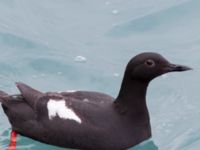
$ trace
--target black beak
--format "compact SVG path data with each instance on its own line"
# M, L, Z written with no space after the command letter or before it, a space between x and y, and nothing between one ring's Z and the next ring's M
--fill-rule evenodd
M191 70L193 69L187 66L173 64L169 64L165 67L164 71L165 69L165 72L179 72Z

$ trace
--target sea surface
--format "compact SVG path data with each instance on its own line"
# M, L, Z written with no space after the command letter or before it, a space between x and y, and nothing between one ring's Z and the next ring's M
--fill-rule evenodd
M22 81L44 92L49 91L63 91L71 89L84 90L92 90L106 93L116 97L118 93L126 64L134 56L139 53L149 51L160 53L172 62L187 65L192 67L193 71L181 73L171 73L160 77L154 80L150 85L148 90L147 101L151 118L152 132L152 139L130 149L132 150L200 150L200 144L200 66L200 0L194 0L92 0L0 0L0 90L4 90L11 94L19 93L14 83L17 81ZM62 150L62 148L47 145L19 135L18 140L18 150ZM6 117L0 107L0 150L6 150L9 143L10 126Z

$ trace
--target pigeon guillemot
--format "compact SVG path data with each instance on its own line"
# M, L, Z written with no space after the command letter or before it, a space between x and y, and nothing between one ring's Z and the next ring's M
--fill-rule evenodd
M3 109L9 120L13 130L20 134L42 142L63 147L88 150L125 150L151 137L150 119L146 103L146 92L150 81L156 77L169 72L184 71L192 69L186 66L171 64L159 54L155 53L142 53L131 59L126 68L120 91L116 99L108 95L102 93L86 91L72 91L57 93L50 92L44 93L36 90L22 83L15 83L22 94L16 95L9 95L2 91L0 93L0 101L2 104Z

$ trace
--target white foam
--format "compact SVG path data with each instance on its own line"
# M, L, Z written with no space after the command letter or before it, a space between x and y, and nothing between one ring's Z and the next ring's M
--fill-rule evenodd
M110 5L112 3L108 1L107 2L106 0L105 5Z
M119 11L115 9L116 10L112 10L112 14L116 15L120 12Z
M119 77L121 75L118 73L114 73L114 75L113 73L114 77Z
M41 77L45 77L47 75L43 73L42 72Z
M65 92L71 93L78 92L75 90L68 90Z
M36 79L38 76L36 75L32 75L32 78Z
M63 119L67 119L76 121L76 122L80 123L82 122L79 116L77 116L75 112L70 108L67 107L65 103L65 100L58 100L50 99L47 104L48 114L50 120L51 120L55 117L57 116Z
M79 62L86 62L87 60L85 57L81 56L76 56L74 60L74 61Z
M64 73L60 72L57 72L58 75L62 75Z

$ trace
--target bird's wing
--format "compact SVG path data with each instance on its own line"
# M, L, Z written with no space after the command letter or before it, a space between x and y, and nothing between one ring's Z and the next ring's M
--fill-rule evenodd
M107 95L95 92L76 92L70 95L66 93L65 94L59 93L43 93L34 89L27 85L23 83L17 83L17 86L21 93L24 99L28 104L34 111L38 119L45 120L51 120L51 118L55 117L66 118L70 118L68 119L63 119L67 122L74 119L70 119L71 115L76 119L73 120L79 121L78 116L79 113L84 119L84 117L90 120L94 119L92 114L99 114L99 117L103 118L101 114L106 107L104 106L107 106L111 104L114 99L111 97Z
M88 102L102 103L106 102L104 103L109 103L115 100L114 99L114 98L106 94L97 92L89 91L80 91L70 92L66 91L68 92L61 92L60 94L64 97L69 98L71 97L78 100Z

